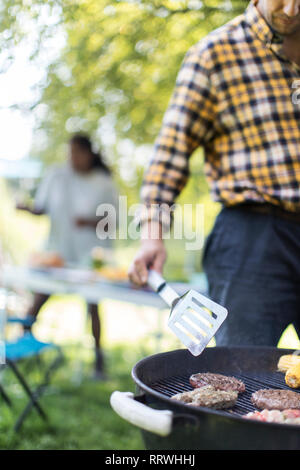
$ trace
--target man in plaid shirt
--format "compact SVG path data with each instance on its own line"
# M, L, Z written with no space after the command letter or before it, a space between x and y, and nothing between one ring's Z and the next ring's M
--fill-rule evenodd
M284 328L291 322L300 333L300 46L300 0L252 0L244 13L211 33L191 48L186 55L176 81L176 86L163 122L163 126L156 142L154 154L146 173L141 193L146 209L141 216L142 245L129 271L130 279L139 286L147 282L147 268L153 268L161 273L166 257L162 234L168 219L156 205L171 206L187 181L189 158L195 149L202 145L205 152L205 171L213 199L220 202L223 206L205 246L203 262L209 283L209 292L212 299L226 306L230 314L217 335L218 344L261 344L276 345ZM151 236L157 229L158 237Z

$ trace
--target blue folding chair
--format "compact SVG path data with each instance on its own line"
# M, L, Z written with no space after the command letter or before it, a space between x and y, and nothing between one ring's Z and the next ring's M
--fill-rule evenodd
M39 400L50 381L51 376L54 371L63 362L63 355L60 347L52 343L46 343L39 341L33 336L31 332L29 332L15 341L5 343L6 364L13 372L27 395L29 399L27 404L14 425L14 430L18 431L21 427L25 419L30 412L32 408L35 408L43 420L47 421L47 415L39 402ZM43 373L43 377L41 383L33 390L28 383L17 364L23 360L32 357L40 358L41 353L54 349L57 353L55 358L46 369ZM0 384L0 394L8 406L12 407L12 402L4 388L3 384ZM24 323L25 322L21 319L12 318L12 322ZM10 322L9 317L6 321Z

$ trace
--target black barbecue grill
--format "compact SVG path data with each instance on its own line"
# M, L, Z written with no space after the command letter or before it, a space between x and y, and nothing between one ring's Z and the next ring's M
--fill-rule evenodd
M291 389L285 385L284 374L277 371L277 363L282 354L292 354L292 350L263 347L216 347L207 349L198 357L194 357L186 350L180 350L154 355L139 361L132 370L132 376L137 386L136 397L131 397L127 394L113 394L111 402L114 409L126 419L142 428L145 444L148 449L180 450L215 449L290 449L300 449L300 425L295 425L260 422L246 419L241 416L255 410L250 399L252 393L260 389ZM229 410L216 410L200 407L193 407L169 398L174 394L192 389L189 380L190 375L198 372L213 372L236 377L245 383L246 391L239 395L236 406Z

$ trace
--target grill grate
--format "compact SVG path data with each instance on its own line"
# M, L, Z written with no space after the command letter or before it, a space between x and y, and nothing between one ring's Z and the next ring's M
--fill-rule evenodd
M264 389L268 388L273 389L284 389L291 390L285 383L284 378L284 374L279 372L247 374L247 375L232 373L229 372L224 375L233 376L243 381L247 390L238 396L237 404L230 411L222 410L222 413L230 414L235 413L239 415L243 415L249 412L255 411L256 409L251 402L251 394L260 389ZM193 389L189 382L189 376L175 376L155 382L150 385L151 388L165 396L170 397L177 393L188 391Z

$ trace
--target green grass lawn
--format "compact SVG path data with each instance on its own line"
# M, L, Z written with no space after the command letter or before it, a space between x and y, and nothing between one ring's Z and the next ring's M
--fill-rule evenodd
M88 351L81 356L77 351L74 355L74 348L65 351L66 361L60 368L53 377L52 384L48 389L41 401L50 418L50 425L44 424L35 411L28 417L21 431L17 434L12 431L14 420L26 402L23 392L10 372L6 370L2 377L10 396L13 400L15 409L11 410L2 402L0 406L0 449L119 449L143 449L143 443L138 429L128 424L114 413L109 404L110 395L115 390L134 391L134 385L130 375L131 366L141 357L137 350L133 351L128 347L116 347L107 351L107 362L109 377L104 383L93 381L91 377L92 367L92 354Z
M16 418L26 404L25 394L8 368L3 370L0 379L13 402L14 410L9 409L0 399L0 449L105 449L128 450L143 449L143 444L139 429L127 423L116 415L110 407L109 400L111 393L116 390L134 392L135 386L131 376L131 369L137 361L156 352L178 348L178 343L164 326L168 315L168 311L160 312L150 307L140 307L116 301L104 301L101 307L101 315L103 328L102 339L105 352L108 380L102 383L93 380L93 344L90 321L85 314L85 302L77 296L53 296L42 309L32 332L41 341L52 341L62 347L66 359L64 364L57 370L46 393L40 400L51 419L48 427L33 410L25 422L24 426L17 435L12 430ZM38 381L36 366L31 367L26 360L21 366L30 383ZM12 339L21 334L20 326L14 324L8 327L7 336ZM159 325L158 320L165 336L159 339L155 336ZM44 363L49 363L50 359L47 352ZM31 370L28 378L26 370Z

